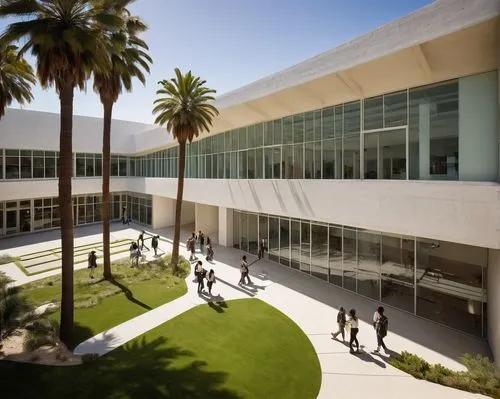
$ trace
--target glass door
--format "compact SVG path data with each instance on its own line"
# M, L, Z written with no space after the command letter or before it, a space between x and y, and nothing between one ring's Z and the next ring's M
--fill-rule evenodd
M11 209L6 211L6 233L7 235L12 234L16 234L18 231L18 224L17 220L18 216L18 210L16 209Z
M363 163L364 169L364 179L407 180L408 160L407 127L398 127L387 129L377 129L364 132L364 159Z

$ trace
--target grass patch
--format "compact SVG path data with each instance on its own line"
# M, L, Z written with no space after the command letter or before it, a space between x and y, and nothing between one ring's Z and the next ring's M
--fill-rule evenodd
M102 270L102 265L96 270L97 279L90 279L88 269L82 269L74 272L75 336L75 345L96 334L110 328L181 296L187 292L187 287L184 280L190 270L190 264L183 258L179 274L174 275L171 268L166 266L170 260L170 255L141 265L137 268L131 268L128 260L112 262L113 281L107 281L98 277ZM60 303L61 287L61 276L57 275L24 285L22 293L36 306L48 303ZM57 310L50 317L57 321L60 315Z
M184 398L197 399L257 399L267 398L312 399L317 397L321 381L321 371L319 361L310 341L294 322L276 309L257 299L246 299L217 304L198 306L104 356L95 360L90 355L84 364L74 367L48 367L0 362L0 392L7 392L16 399L32 398L35 391L37 399L76 397L80 399Z
M11 255L6 254L2 254L1 256L0 254L0 265L1 265L12 263L18 261L18 258L10 256Z
M494 398L500 398L500 375L493 364L488 358L478 354L476 357L467 354L461 357L461 361L468 369L464 372L451 370L439 364L431 364L418 356L408 352L404 351L391 359L391 364L395 367L419 379L422 379L450 387L474 393L479 393L490 396Z

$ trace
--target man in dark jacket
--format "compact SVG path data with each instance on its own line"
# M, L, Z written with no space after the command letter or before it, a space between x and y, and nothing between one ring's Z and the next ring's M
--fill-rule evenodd
M342 336L343 341L345 341L345 335L346 315L344 307L340 307L337 317L338 331L334 333L331 333L334 340L335 340L340 333Z

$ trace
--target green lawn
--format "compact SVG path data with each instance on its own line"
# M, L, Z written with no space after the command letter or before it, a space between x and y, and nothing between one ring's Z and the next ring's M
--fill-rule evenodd
M309 340L296 324L276 309L257 299L243 299L212 305L201 305L164 324L103 357L80 366L70 367L50 367L0 362L0 393L8 393L6 397L24 398L121 399L143 398L204 399L260 399L264 398L315 399L320 389L321 373L319 361Z
M190 265L184 260L182 264L182 272L179 276L173 275L170 268L164 268L160 265L155 264L143 265L139 268L131 268L129 262L125 261L113 262L112 267L114 278L112 282L101 279L102 267L97 268L95 279L90 279L88 269L75 271L75 323L74 344L76 345L88 338L161 305L171 301L183 295L188 291L185 281ZM60 275L33 282L23 286L23 292L35 306L51 302L60 303L61 287ZM59 321L59 311L50 316ZM168 261L164 259L159 262L164 263Z

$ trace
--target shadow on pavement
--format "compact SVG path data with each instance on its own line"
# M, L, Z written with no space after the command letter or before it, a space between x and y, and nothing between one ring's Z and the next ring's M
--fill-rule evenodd
M240 395L223 387L228 377L224 372L208 371L206 362L191 359L196 355L188 351L169 345L166 338L160 337L148 342L145 337L135 340L111 352L107 355L78 366L68 367L57 367L34 365L1 361L0 366L0 391L18 399L52 399L67 398L90 399L135 398L176 399L180 398L201 399L209 398L218 399L243 399Z

